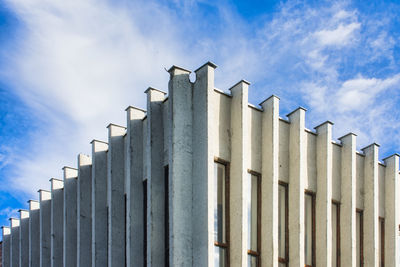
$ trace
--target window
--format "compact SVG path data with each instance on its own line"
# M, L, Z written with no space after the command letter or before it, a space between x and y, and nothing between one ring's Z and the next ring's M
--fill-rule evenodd
M148 191L147 186L147 180L144 180L143 183L143 225L143 234L144 232L143 239L143 252L144 262L144 266L147 266L147 195Z
M333 200L332 203L332 209L331 207L332 213L332 218L331 216L332 222L332 267L340 267L340 203L337 201Z
M248 267L256 267L260 266L260 250L261 218L261 185L260 187L261 179L261 174L253 171L249 170L248 189L249 190L247 195L248 221Z
M279 267L287 267L289 255L288 254L288 237L289 239L288 232L288 184L283 182L279 182L278 199L278 247L279 253L278 255Z
M305 191L305 210L304 214L305 222L305 234L304 239L305 243L305 266L310 267L315 267L315 194L309 191Z
M384 251L385 245L384 247L385 239L385 223L384 218L380 217L379 218L379 253L379 257L380 267L384 267L384 259L385 259L384 255Z
M214 177L214 246L214 263L215 267L225 267L229 266L229 220L229 163L220 159L215 158Z
M363 211L357 209L356 214L356 253L357 255L356 259L357 263L356 266L359 267L363 267Z
M165 253L165 267L169 267L169 168L167 164L164 168L164 179L165 199L165 208L164 213L165 211L165 231L164 235L165 241L164 239Z

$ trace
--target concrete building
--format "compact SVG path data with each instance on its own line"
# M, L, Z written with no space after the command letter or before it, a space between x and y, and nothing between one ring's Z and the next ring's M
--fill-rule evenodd
M154 88L147 88L147 111L128 106L126 127L110 124L108 128L109 137L107 142L92 140L92 156L78 155L77 168L63 167L63 181L51 179L51 191L40 190L40 202L30 202L29 213L23 212L20 219L12 219L10 227L3 227L3 267L17 266L19 262L29 261L29 266L61 266L68 267L107 266L111 267L136 266L282 267L327 266L357 267L400 266L400 220L399 155L395 154L379 161L379 145L373 143L360 151L356 149L356 135L351 133L339 138L337 143L332 138L333 123L327 121L310 130L305 127L306 109L299 107L282 119L279 113L279 98L273 95L256 106L248 104L249 82L242 80L230 88L228 94L214 87L215 64L209 62L195 70L195 83L189 80L190 71L174 66L169 69L170 79L167 94Z

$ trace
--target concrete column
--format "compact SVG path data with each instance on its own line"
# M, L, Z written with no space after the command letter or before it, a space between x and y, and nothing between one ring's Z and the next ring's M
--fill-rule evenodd
M399 238L400 230L400 213L399 192L400 188L399 161L399 154L395 154L383 160L386 164L385 177L385 234L384 238L385 242L384 248L385 246L385 266L390 267L395 267L400 266L400 242Z
M327 121L315 128L317 132L316 154L317 168L317 183L316 206L316 266L324 266L331 267L332 263L332 185L332 162L333 158L332 153L332 128L333 122Z
M214 71L217 66L210 62L208 62L195 71L196 79L193 89L193 120L193 144L197 145L193 152L193 205L192 212L197 215L192 217L193 266L203 267L202 266L214 267L214 213L213 204L214 195L213 191L214 171L214 150L213 137L216 131L213 121L215 120L213 110L214 78Z
M10 267L11 265L10 257L11 251L10 247L11 245L11 231L10 227L2 226L2 260L2 267Z
M262 174L261 191L262 202L261 205L261 225L262 229L261 242L261 261L264 266L278 267L278 257L279 253L278 236L278 206L279 156L279 98L273 95L260 104L263 108L264 111L262 115L262 144L261 142L262 152L261 176Z
M88 267L92 265L91 263L92 257L91 258L92 251L91 253L92 248L91 244L92 238L92 216L91 212L92 204L92 196L91 192L92 188L92 161L90 157L86 155L80 154L78 156L78 170L77 193L77 266Z
M145 116L145 111L134 107L129 107L126 109L127 113L127 164L126 168L127 184L126 190L127 200L127 225L126 238L127 242L126 246L127 260L127 266L131 267L144 265L144 229L145 225L143 224L144 220L143 215L144 208L143 203L143 180L144 176L143 169L143 124L142 120Z
M51 267L58 267L63 265L63 223L64 191L63 189L64 185L64 181L57 179L54 178L50 179L51 185L51 238Z
M289 232L289 261L291 267L303 267L305 262L304 253L305 249L304 238L305 231L304 224L304 199L305 197L304 186L306 163L306 149L305 140L306 136L305 127L305 113L306 109L299 107L299 108L287 115L290 121L289 154L289 216L288 220Z
M153 88L148 88L145 92L147 95L147 134L148 132L147 144L150 152L147 159L147 168L146 172L148 180L147 186L148 186L148 206L147 245L147 263L151 266L165 266L165 229L164 225L165 219L165 191L163 161L163 153L164 149L163 138L163 125L162 102L165 98L165 93Z
M248 175L247 171L248 167L249 151L249 147L247 143L249 140L248 131L249 127L248 102L248 90L249 82L242 80L230 89L232 95L231 110L231 150L230 189L230 231L231 233L228 241L229 247L230 266L247 267L248 235L248 207L246 206L248 197Z
M108 230L107 221L108 223L107 210L107 156L108 144L104 142L96 140L91 141L92 147L92 195L91 193L92 201L92 255L91 253L93 267L107 266L108 259L107 255L108 241L107 243L108 236L107 232Z
M108 266L111 267L125 266L126 257L125 252L125 202L124 187L125 183L124 164L124 136L126 133L126 128L112 124L107 127L109 134L109 149L107 155L107 192L108 214Z
M192 218L192 182L192 165L193 159L192 140L193 118L192 109L193 89L189 77L190 71L174 66L168 70L170 74L169 89L169 117L168 121L171 122L170 133L171 139L169 143L169 200L169 234L170 238L169 243L169 258L170 266L191 266L193 253L192 248L192 236L181 233L192 233L192 221L186 218Z
M77 169L69 167L64 167L63 170L64 192L64 203L63 216L64 214L63 227L64 234L63 243L63 267L73 267L77 265L77 177L78 173Z
M347 265L350 267L356 267L356 189L356 134L350 133L340 138L339 139L342 145L341 154L341 198L340 215L341 219L340 232L341 250L340 252L341 266Z
M40 210L40 267L51 267L51 192L44 190L39 190Z
M30 200L29 202L28 200L29 206L29 267L33 267L40 266L40 206L39 202L34 200Z
M379 145L374 143L362 149L365 154L364 169L364 211L363 215L364 221L364 266L366 267L379 266L379 240L378 236L379 226L379 206L378 169L378 153Z
M29 211L25 210L19 210L20 216L20 223L19 244L19 259L20 267L27 267L29 264Z
M10 244L10 254L11 266L14 267L19 267L19 248L20 228L20 220L16 218L10 218L11 235Z

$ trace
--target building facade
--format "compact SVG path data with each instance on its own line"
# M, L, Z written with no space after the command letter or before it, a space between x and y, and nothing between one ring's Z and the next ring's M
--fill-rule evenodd
M11 218L9 227L3 227L3 266L55 267L92 266L135 266L284 267L325 266L332 267L387 266L400 267L400 243L399 155L395 154L379 162L379 145L373 143L360 151L356 150L356 134L350 133L340 138L338 143L332 140L332 123L328 121L310 130L305 127L306 110L301 107L288 114L286 119L279 117L279 97L271 96L258 107L248 104L249 82L241 80L225 93L214 87L215 64L209 62L195 71L196 80L192 83L189 78L190 71L174 66L169 69L170 79L167 94L154 88L147 89L147 111L128 106L126 127L110 124L108 142L92 140L92 156L78 155L77 168L63 167L63 179L50 178L50 191L39 190L39 201L29 200L29 211L20 210L20 218Z

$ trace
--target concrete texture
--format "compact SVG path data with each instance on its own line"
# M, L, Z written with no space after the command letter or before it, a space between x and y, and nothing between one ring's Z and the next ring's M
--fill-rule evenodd
M10 227L11 231L10 246L10 256L11 266L14 267L19 267L19 249L20 229L20 220L16 218L10 218Z
M2 266L6 267L11 266L10 254L11 240L11 231L10 227L2 226Z
M38 201L32 200L28 200L29 206L29 267L41 266L40 265L40 204Z
M64 191L63 189L64 185L64 181L53 178L50 179L51 185L51 236L51 267L63 266L63 221Z
M40 212L40 267L51 267L51 192L46 190L39 190Z
M25 210L19 210L20 217L20 221L19 246L19 266L22 267L26 266L25 267L29 265L29 211Z

